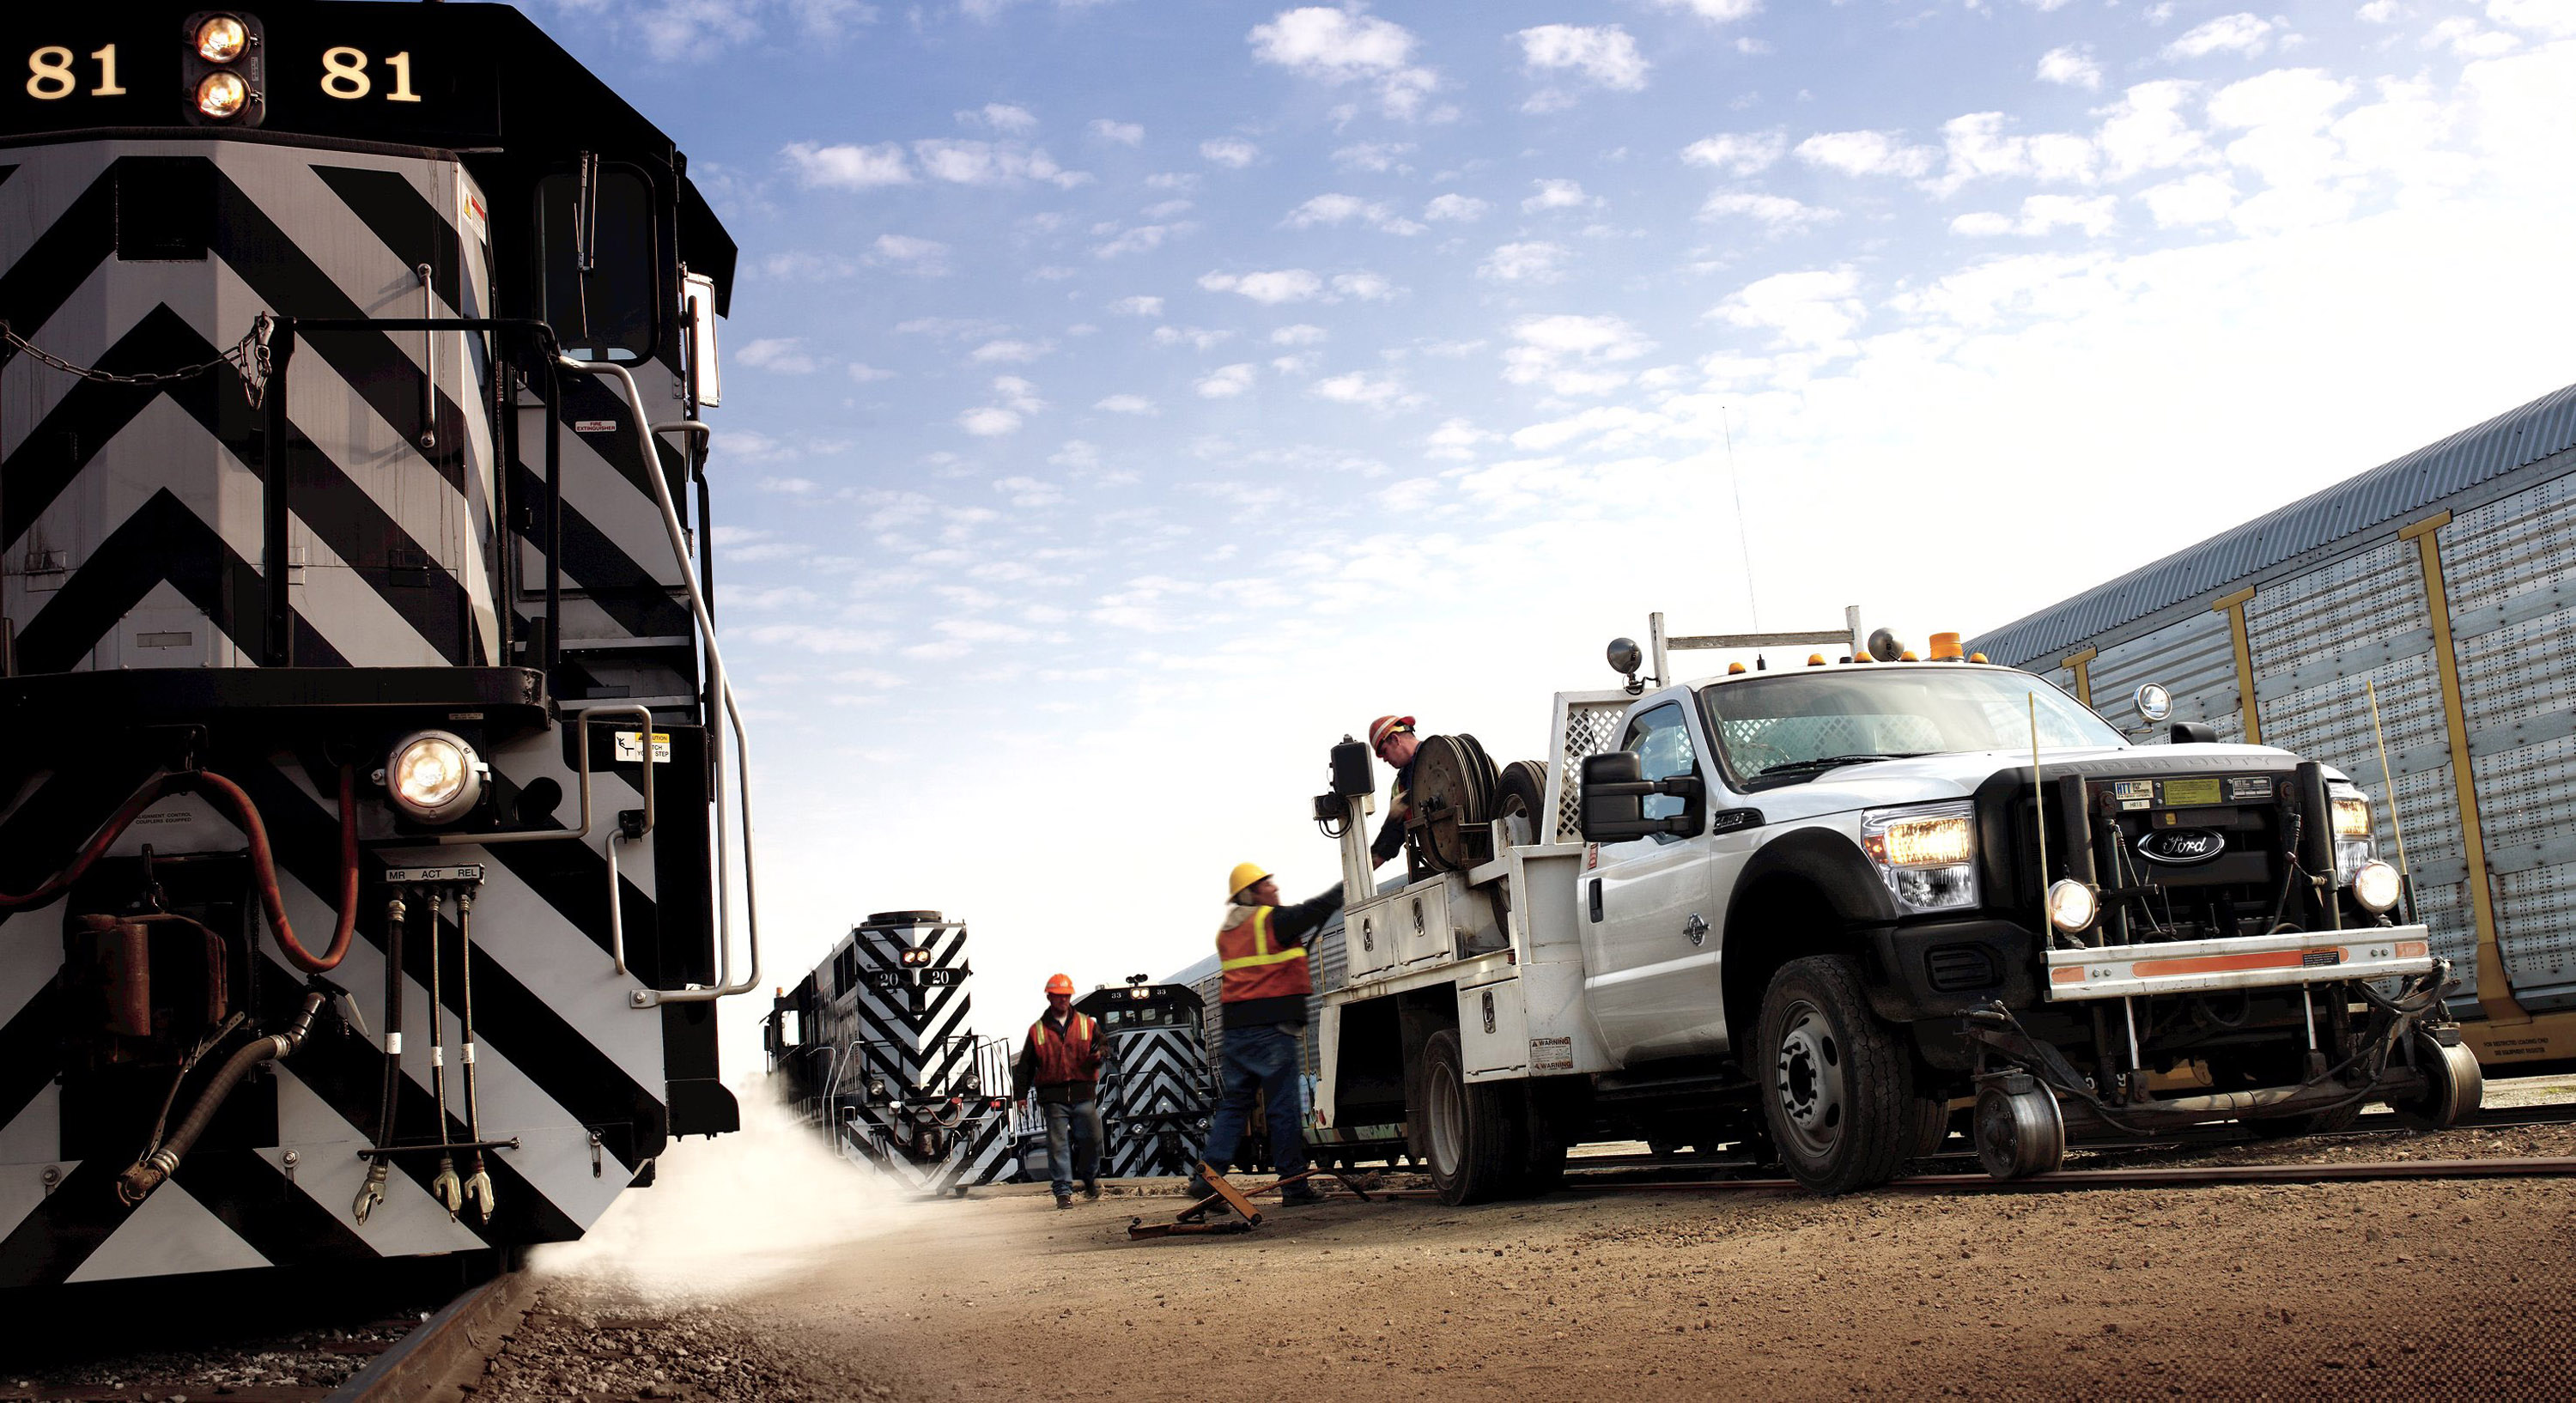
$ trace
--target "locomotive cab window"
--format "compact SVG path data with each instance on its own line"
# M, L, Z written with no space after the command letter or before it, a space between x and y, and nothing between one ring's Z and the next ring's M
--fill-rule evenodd
M539 180L536 200L539 306L569 356L634 364L649 359L657 343L661 275L652 187L632 168L595 164L587 178L579 169L548 175Z

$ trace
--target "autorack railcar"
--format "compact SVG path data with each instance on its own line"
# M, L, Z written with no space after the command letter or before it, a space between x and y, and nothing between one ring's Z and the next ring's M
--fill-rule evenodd
M746 748L711 622L706 423L736 250L671 140L508 5L262 0L241 8L147 1L20 8L0 49L0 632L0 1212L0 1287L500 1249L579 1236L678 1134L733 1130L737 1108L718 1080L715 1001L757 982Z

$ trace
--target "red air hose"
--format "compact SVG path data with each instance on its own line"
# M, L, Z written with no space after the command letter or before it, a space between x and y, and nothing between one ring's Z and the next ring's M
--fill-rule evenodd
M0 892L0 910L38 904L55 896L75 883L152 803L173 788L191 787L227 803L247 838L260 902L281 951L293 965L312 974L332 970L345 956L353 938L359 882L354 767L345 764L339 768L338 796L340 817L338 919L328 950L317 957L298 940L287 918L265 827L250 796L233 782L209 771L158 776L147 782L105 823L69 867L24 896Z

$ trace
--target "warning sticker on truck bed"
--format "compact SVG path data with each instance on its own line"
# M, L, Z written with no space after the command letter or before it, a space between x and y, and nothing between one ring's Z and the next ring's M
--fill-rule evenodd
M1570 1037L1532 1038L1529 1043L1529 1062L1532 1073L1569 1072L1574 1068Z

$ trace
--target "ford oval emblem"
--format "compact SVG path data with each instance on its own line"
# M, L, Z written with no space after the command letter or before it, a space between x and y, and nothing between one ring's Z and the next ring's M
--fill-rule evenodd
M2212 830L2193 828L2152 829L2138 840L2135 851L2150 861L2170 865L2194 865L2212 860L2226 853L2226 842L2223 834Z

